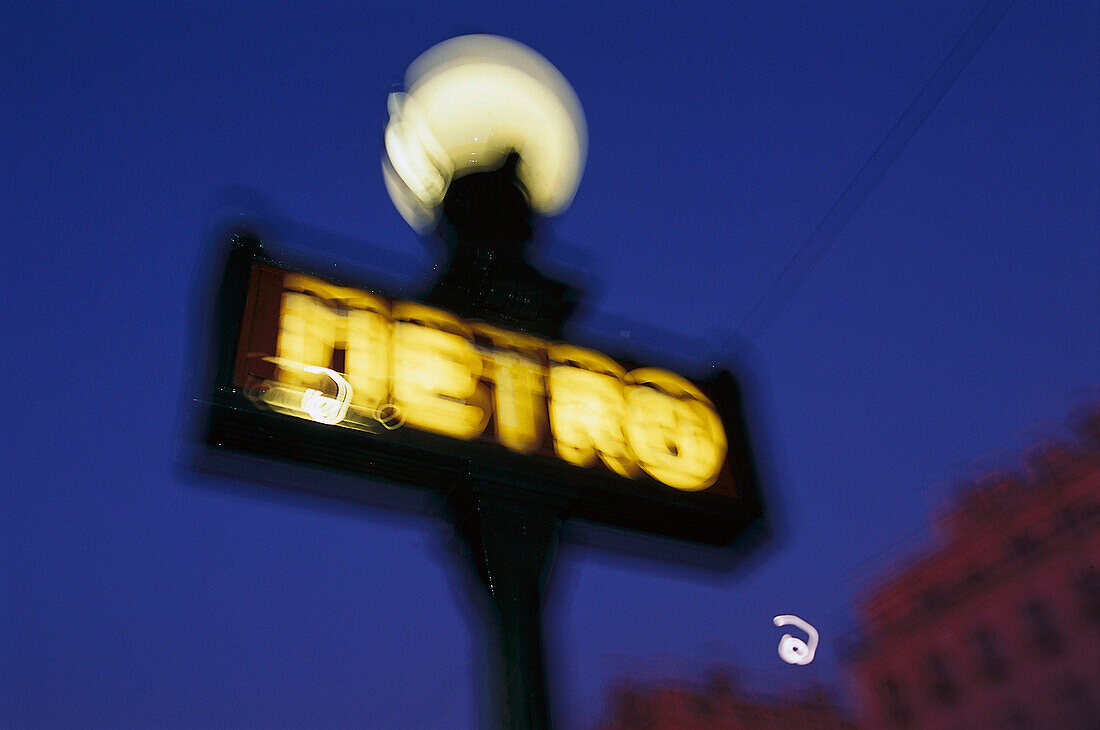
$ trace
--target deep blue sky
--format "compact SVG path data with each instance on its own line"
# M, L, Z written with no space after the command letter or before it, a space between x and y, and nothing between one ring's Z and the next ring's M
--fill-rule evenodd
M191 472L182 464L198 360L195 302L210 292L204 264L210 220L224 204L245 205L283 223L281 234L319 257L417 279L431 259L388 201L379 169L386 98L417 54L449 36L482 31L510 36L540 51L570 79L587 114L590 145L586 173L572 209L551 224L540 256L586 272L595 287L576 326L624 344L692 338L696 360L740 356L750 362L756 436L769 455L768 492L782 528L774 547L746 569L722 578L575 545L561 551L550 588L546 629L555 715L564 728L586 728L598 714L605 686L618 675L697 674L712 659L737 663L746 682L761 689L840 679L836 639L853 625L850 600L874 575L929 538L928 512L950 495L954 481L1001 463L1042 433L1057 433L1072 408L1096 396L1100 378L1098 12L1092 2L1046 3L1019 1L1004 18L808 275L790 287L774 316L744 343L729 336L817 225L949 52L981 5L966 2L672 3L607 10L595 3L250 4L26 3L0 11L0 238L6 260L3 347L10 383L3 422L0 530L0 724L19 726L365 725L381 728L460 728L475 724L476 651L444 524ZM788 667L776 655L775 614L797 613L820 629L823 644L809 667Z

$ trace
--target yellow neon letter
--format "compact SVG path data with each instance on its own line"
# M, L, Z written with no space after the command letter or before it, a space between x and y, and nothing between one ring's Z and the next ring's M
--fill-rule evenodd
M526 452L538 447L546 428L545 410L542 406L544 395L543 375L541 366L537 359L538 353L545 348L545 343L540 340L477 323L474 331L491 339L494 349L485 355L494 385L494 413L497 436L502 444L515 451Z
M394 331L393 336L393 400L410 426L464 439L472 439L483 431L489 419L487 392L479 383L482 367L481 357L470 340L470 330L458 319L444 312L419 304L403 302L393 304Z
M388 317L388 304L384 298L358 289L337 286L303 274L288 274L284 280L285 292L280 331L278 357L287 361L296 361L306 365L329 367L334 348L343 348L345 356L344 374L352 389L352 406L367 414L373 413L377 407L388 402L390 325ZM325 305L325 301L334 303L340 310Z
M306 387L306 383L314 379L302 376L304 366L328 367L340 336L342 317L336 312L312 295L293 291L285 291L283 295L276 354L279 367L275 377L279 382L294 386Z
M638 473L622 429L625 413L622 379L625 371L616 363L601 353L561 344L551 344L548 349L551 363L549 378L551 394L549 412L555 450L559 457L575 465L590 466L595 463L597 455L610 469L623 476L633 477Z
M628 392L626 399L626 435L641 468L652 477L675 488L687 491L701 490L713 484L721 468L726 452L727 444L721 422L710 401L687 380L671 372L653 368L643 368L627 374Z

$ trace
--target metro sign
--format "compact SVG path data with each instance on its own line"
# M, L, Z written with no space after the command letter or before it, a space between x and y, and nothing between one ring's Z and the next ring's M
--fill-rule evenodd
M209 439L221 445L438 489L461 478L496 479L514 484L516 495L557 492L569 516L717 544L728 542L761 514L736 384L727 372L700 383L663 368L633 366L592 349L544 339L455 315L422 303L393 299L365 288L328 281L272 260L239 240L231 254L222 290L223 343Z

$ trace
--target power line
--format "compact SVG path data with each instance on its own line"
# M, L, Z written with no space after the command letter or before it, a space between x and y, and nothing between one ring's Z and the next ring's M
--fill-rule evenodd
M881 180L918 129L936 107L1012 5L1015 0L989 0L976 16L962 36L823 217L775 279L743 318L724 343L721 352L729 347L739 333L750 338L759 334L840 234L872 190Z

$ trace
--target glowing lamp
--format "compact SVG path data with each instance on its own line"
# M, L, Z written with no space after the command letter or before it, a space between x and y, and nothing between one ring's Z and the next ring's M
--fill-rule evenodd
M580 104L570 85L556 68L536 52L514 41L492 35L470 35L453 38L429 49L412 63L406 72L406 92L390 94L388 104L390 117L385 133L384 180L395 207L415 230L424 233L435 225L451 182L469 173L495 170L512 151L520 155L516 175L525 189L532 211L548 217L568 209L580 182L586 154L586 125Z

